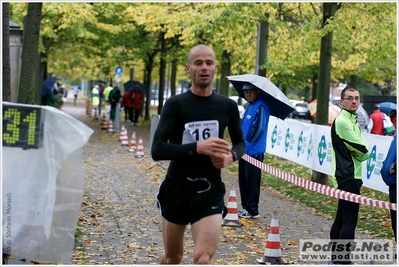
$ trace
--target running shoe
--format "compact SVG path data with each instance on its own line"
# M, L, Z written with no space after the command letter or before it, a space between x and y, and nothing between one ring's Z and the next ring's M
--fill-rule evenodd
M245 218L253 218L255 219L260 217L260 215L259 214L255 215L251 215L248 211L244 210L240 213L242 214L238 214L240 217Z

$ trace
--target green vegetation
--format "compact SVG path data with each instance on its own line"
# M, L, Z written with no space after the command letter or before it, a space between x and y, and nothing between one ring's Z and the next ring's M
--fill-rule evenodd
M122 77L125 82L130 78L129 69L134 69L135 80L145 81L144 73L151 71L150 82L159 81L158 72L160 58L164 58L168 64L174 62L179 66L176 70L176 82L180 83L188 78L184 69L188 50L196 43L207 43L214 49L221 66L227 63L230 75L253 72L256 50L258 25L261 20L268 22L270 30L268 36L267 61L261 66L267 69L267 77L273 76L272 81L285 90L296 89L295 96L309 96L309 90L317 81L320 47L320 38L331 32L333 36L331 81L335 83L351 80L353 76L357 76L359 84L365 82L369 85L388 85L396 81L396 2L375 2L339 3L339 7L333 19L329 20L326 27L319 27L325 10L322 2L281 2L247 3L209 2L198 3L182 2L157 3L145 2L95 2L91 3L55 2L44 2L41 9L40 40L41 64L45 64L48 72L65 80L78 81L83 77L95 80L99 78L113 79L115 66L125 67ZM23 19L27 14L29 2L10 2L9 7L10 20L23 27ZM216 78L221 79L220 69ZM388 93L396 91L393 86Z
M82 237L82 233L78 228L75 232L75 239L78 239L81 235Z

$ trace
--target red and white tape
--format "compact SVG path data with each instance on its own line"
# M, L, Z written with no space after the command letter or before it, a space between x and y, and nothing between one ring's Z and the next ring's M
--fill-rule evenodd
M344 200L361 204L365 204L370 206L388 209L393 210L397 210L397 204L383 201L377 200L359 195L341 190L337 189L308 180L299 177L295 175L290 174L268 165L253 158L246 154L244 154L242 158L248 162L264 171L277 177L285 180L289 182L305 188L325 195Z

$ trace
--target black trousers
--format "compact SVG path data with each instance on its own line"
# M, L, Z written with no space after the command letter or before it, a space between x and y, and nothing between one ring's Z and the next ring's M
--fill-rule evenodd
M360 204L340 199L338 200L338 206L335 219L333 223L332 227L330 231L330 239L334 242L346 244L353 241L355 236L355 229L357 225L359 208ZM351 179L344 182L338 186L338 189L360 195L360 189L362 185L362 180L358 179ZM344 260L334 260L335 263L346 264L350 264L352 261ZM338 257L338 255L343 253L336 253L332 252L332 256Z
M133 122L135 123L139 122L138 121L140 113L140 109L133 109L132 107L131 111L132 109L132 120L133 118L133 112L134 114L134 118Z
M397 203L397 184L393 184L395 185L389 185L389 199L391 203ZM395 210L390 210L391 219L391 223L394 234L395 240L396 242L397 240L396 228L397 224L397 211Z
M239 161L239 167L238 171L239 177L239 186L241 198L241 202L242 208L248 211L252 215L259 215L259 209L260 187L261 179L261 169L255 166L241 158ZM264 158L264 154L259 155L251 156L252 157L262 162L263 162Z

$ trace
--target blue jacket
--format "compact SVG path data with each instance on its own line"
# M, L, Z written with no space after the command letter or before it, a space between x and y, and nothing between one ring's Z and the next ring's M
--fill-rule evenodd
M396 138L397 133L395 132L394 136L385 159L383 162L380 174L384 182L389 186L397 183L397 173L391 174L390 174L389 170L393 162L394 163L396 167L397 152L396 147L397 149Z
M261 99L257 98L247 106L241 124L244 135L245 142L246 146L246 154L250 156L264 154L266 150L266 139L270 112L269 108L265 102Z

